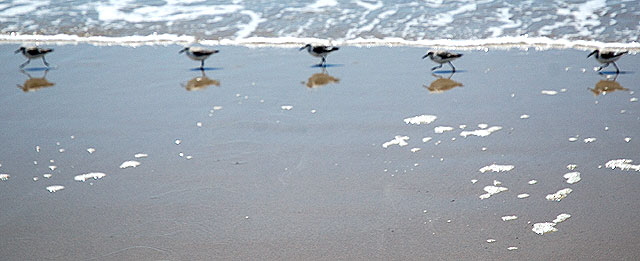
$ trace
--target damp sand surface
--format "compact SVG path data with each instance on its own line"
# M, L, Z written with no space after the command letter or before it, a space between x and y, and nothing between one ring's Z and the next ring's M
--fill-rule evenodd
M24 74L17 68L24 58L13 53L17 46L0 44L0 121L4 127L0 140L0 172L10 178L0 180L0 254L3 260L319 260L552 260L620 260L640 257L637 218L640 214L640 173L632 169L604 167L611 160L624 159L635 167L639 159L640 103L632 101L638 97L640 55L626 55L617 64L625 73L607 78L592 71L597 61L586 58L587 50L517 50L461 51L465 56L453 62L459 72L431 74L432 62L420 59L427 49L407 47L343 48L329 56L326 70L311 66L320 60L293 48L254 48L219 46L220 52L206 61L204 73L191 69L200 65L177 53L182 46L102 47L79 45L56 46L46 60L56 67L48 72L38 69L42 61L33 60ZM572 217L554 226L557 231L540 235L532 231L534 224L551 222L562 213ZM565 177L567 164L575 164L582 181L570 185ZM549 201L544 196L568 187L573 191L560 201ZM514 166L509 171L481 173L478 169L496 164ZM488 185L509 189L480 200ZM101 178L77 182L74 177L88 173L101 173ZM461 135L496 126L502 127L489 135ZM434 116L418 124L407 124L404 120L421 115ZM404 136L407 146L382 144ZM452 130L434 134L437 126L454 126ZM119 168L123 162L136 160L137 167ZM572 142L567 139L597 138L595 142ZM436 88L442 81L455 88ZM515 220L503 221L504 216L518 216ZM51 186L65 187L51 194ZM546 90L558 91L555 95L542 94Z

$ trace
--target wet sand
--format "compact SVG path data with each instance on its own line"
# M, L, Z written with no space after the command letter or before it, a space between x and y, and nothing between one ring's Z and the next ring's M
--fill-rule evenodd
M461 51L465 56L453 62L459 72L431 74L432 61L419 59L427 49L406 47L343 48L329 56L327 71L311 66L320 60L291 48L252 48L225 46L206 62L205 80L196 68L199 64L178 53L180 46L129 47L59 46L46 59L57 68L44 72L40 60L33 60L26 74L18 71L24 57L12 53L18 46L0 44L0 121L3 127L0 150L0 173L10 175L0 183L0 255L3 260L530 260L630 260L639 257L640 171L605 168L609 160L628 159L640 165L640 121L638 55L627 55L617 63L623 71L614 81L592 71L598 62L586 58L588 51L568 50L529 51L515 50ZM552 222L562 213L571 217L554 225L558 231L540 235L531 230L536 223ZM560 201L547 200L546 196L568 187L573 191ZM419 115L437 116L431 123L404 123ZM481 200L486 186L509 188ZM103 178L75 181L75 176L90 173L105 173ZM579 171L581 180L570 185L562 175ZM136 167L120 168L127 160L141 163ZM65 186L54 193L46 189L51 185ZM609 88L606 95L595 89Z

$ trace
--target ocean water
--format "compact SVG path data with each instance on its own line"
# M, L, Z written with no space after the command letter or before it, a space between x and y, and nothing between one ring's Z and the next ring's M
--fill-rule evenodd
M557 47L598 47L639 48L640 14L640 2L633 0L574 0L570 1L544 0L511 1L501 0L461 0L455 1L433 0L414 1L404 0L389 1L355 0L255 1L232 0L224 1L202 0L120 0L98 1L76 0L67 1L55 0L32 1L28 0L8 0L0 2L0 42L44 41L106 43L113 44L146 44L196 42L207 44L298 44L308 42L320 42L341 45L428 45L471 46L512 44L543 45Z

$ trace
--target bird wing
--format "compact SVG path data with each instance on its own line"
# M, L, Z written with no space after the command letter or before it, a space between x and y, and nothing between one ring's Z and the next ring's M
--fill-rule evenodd
M201 56L210 55L217 52L216 50L196 50L198 51L193 51L192 53L197 56Z
M600 57L604 59L609 59L621 56L627 53L627 51L623 52L602 52L600 53Z
M335 51L339 49L338 47L333 47L321 46L317 46L313 48L313 52L318 53L325 53Z
M456 58L460 57L463 55L461 54L445 52L443 53L438 53L437 55L443 59Z

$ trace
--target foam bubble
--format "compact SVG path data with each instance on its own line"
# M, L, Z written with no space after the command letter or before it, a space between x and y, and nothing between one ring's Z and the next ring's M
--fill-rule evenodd
M125 161L119 166L121 169L133 167L134 168L140 165L141 163L137 161Z
M437 116L431 115L418 115L420 116L408 117L410 118L405 118L404 121L407 124L412 124L416 125L425 124L429 124L433 122L437 119Z
M483 173L490 171L493 172L504 172L509 171L515 168L513 165L504 165L493 164L486 166L479 169L480 172Z
M548 194L546 197L547 200L554 201L560 201L568 196L573 190L570 188L566 188L560 190L555 193L551 194Z
M46 189L47 190L52 193L59 191L64 189L65 187L61 185L53 185L51 186L47 186Z
M95 172L91 172L93 173L89 173L77 175L74 178L74 180L83 182L87 180L88 179L96 179L94 180L100 179L106 176L106 174L105 173Z

